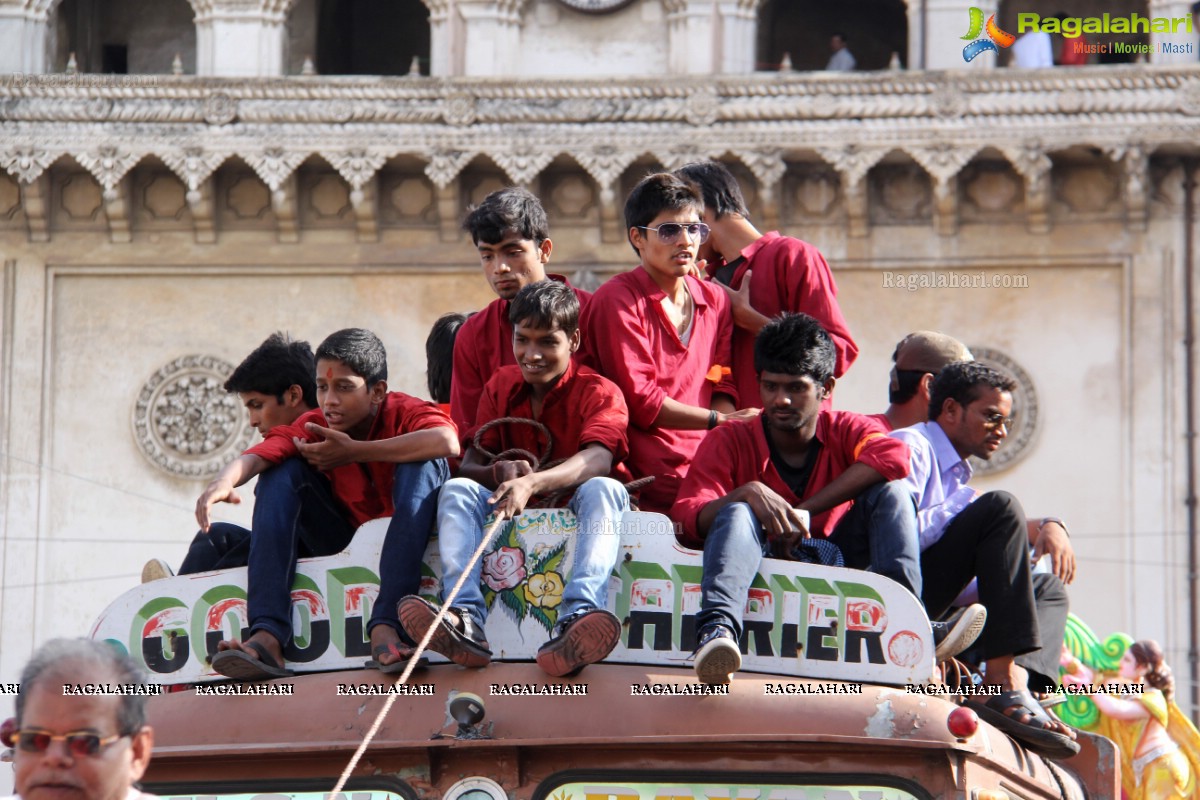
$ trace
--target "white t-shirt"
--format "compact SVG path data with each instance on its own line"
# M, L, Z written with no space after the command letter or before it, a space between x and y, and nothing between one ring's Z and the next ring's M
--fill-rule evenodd
M1012 47L1014 66L1021 68L1039 68L1054 67L1051 34L1041 31L1034 31L1025 34L1016 40Z

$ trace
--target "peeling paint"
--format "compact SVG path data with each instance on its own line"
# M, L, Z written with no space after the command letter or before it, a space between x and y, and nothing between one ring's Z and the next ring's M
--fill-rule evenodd
M883 700L877 704L877 710L869 719L864 731L865 736L890 739L894 737L895 730L894 721L894 711L890 700Z

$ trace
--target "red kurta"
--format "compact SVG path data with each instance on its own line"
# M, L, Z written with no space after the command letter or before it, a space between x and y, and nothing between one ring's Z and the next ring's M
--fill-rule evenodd
M725 393L737 400L736 389L726 374L716 383L709 379L711 369L729 366L732 326L725 290L689 276L685 280L694 302L693 326L689 344L685 347L661 303L666 296L643 268L637 268L614 277L601 286L583 315L585 331L583 362L617 384L624 395L632 424L629 433L629 466L635 477L656 476L656 480L642 491L639 502L643 510L662 511L669 509L705 431L662 429L653 425L666 397L691 406L710 408L714 391Z
M802 312L815 318L830 333L837 351L834 377L842 377L859 354L836 299L837 288L829 265L816 247L803 241L770 231L740 252L744 260L735 271L730 286L739 290L746 272L751 272L750 303L755 310L769 318L788 312ZM735 326L733 333L733 378L739 392L740 408L762 407L754 364L754 334ZM715 268L709 267L710 276L715 274Z
M392 488L396 464L389 462L350 463L327 472L334 496L355 527L372 520L393 515ZM441 427L455 428L450 418L436 405L399 392L389 392L376 416L366 440L382 440L417 431ZM275 465L298 454L293 438L311 442L321 441L320 437L307 432L304 426L309 421L328 428L323 412L318 409L304 413L290 425L273 427L261 442L244 453L256 455Z
M612 382L587 367L578 367L572 362L565 373L546 396L538 419L549 431L554 442L548 460L567 459L591 444L600 444L613 454L613 465L610 476L624 483L630 481L630 473L623 463L629 454L627 432L629 421L627 406L619 388ZM472 445L476 431L489 421L505 417L533 418L531 391L518 366L504 366L487 383L479 402L477 422L463 438L463 450ZM545 446L545 439L533 426L519 424L506 424L487 431L480 442L486 449L495 454L511 448L520 448L540 457Z
M465 430L474 423L480 396L485 385L501 366L516 364L513 348L513 327L509 319L510 300L496 299L482 310L469 318L460 328L455 340L451 386L451 417L460 430ZM579 301L581 310L586 307L591 298L590 292L572 287ZM547 278L570 285L564 276L549 273ZM586 327L581 326L586 341Z
M846 411L823 410L819 413L815 435L822 445L802 497L798 497L790 490L773 465L762 419L728 423L711 431L698 450L670 514L683 528L682 544L701 549L704 542L697 531L697 515L710 501L726 496L736 488L760 480L794 506L823 489L853 464L859 462L873 468L890 481L908 476L909 455L907 445L886 435L887 428L871 417ZM829 536L853 503L847 501L812 517L809 531L815 536Z

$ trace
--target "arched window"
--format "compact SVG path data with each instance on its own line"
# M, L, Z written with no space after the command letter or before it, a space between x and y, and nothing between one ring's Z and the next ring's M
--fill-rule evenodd
M316 71L324 75L404 75L409 73L415 56L420 74L428 76L430 69L430 30L428 9L421 0L298 0L289 18L289 72L297 72L305 57L312 57Z
M192 8L186 0L62 0L54 15L52 71L65 71L71 53L75 54L76 68L81 73L162 74L171 72L174 60L178 54L183 72L193 74L196 70L196 36Z
M888 67L893 53L898 54L902 64L907 65L907 43L908 39L906 6L903 0L841 0L835 3L827 0L764 0L759 13L756 68L760 70L779 70L785 52L795 70L822 70L832 57L831 40L835 34L841 33L860 70L878 70Z

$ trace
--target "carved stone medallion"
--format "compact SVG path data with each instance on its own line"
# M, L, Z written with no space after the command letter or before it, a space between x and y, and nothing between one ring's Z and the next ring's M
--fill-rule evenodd
M236 395L225 392L223 384L235 367L224 360L208 355L187 355L169 362L154 373L144 385L135 404L132 421L134 436L140 450L155 466L176 477L203 479L210 478L251 443L254 433Z
M1035 437L1039 420L1039 404L1035 386L1028 372L1010 356L995 348L971 345L969 349L977 361L1007 375L1016 381L1017 387L1013 393L1012 424L1008 429L1008 436L989 461L971 457L970 462L975 475L994 474L1008 469L1018 463L1026 456Z

